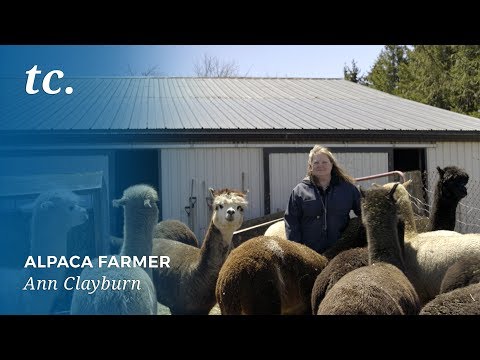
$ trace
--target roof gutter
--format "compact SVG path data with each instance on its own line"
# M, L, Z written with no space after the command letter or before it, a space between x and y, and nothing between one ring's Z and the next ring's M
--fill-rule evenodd
M57 145L90 144L98 145L107 144L141 144L145 145L152 144L198 142L263 142L310 141L314 142L361 141L383 142L388 141L415 141L419 142L436 141L480 141L480 131L446 130L347 130L343 129L325 130L318 129L308 130L274 129L209 129L151 130L81 130L47 131L43 130L33 131L0 131L0 146L41 145Z

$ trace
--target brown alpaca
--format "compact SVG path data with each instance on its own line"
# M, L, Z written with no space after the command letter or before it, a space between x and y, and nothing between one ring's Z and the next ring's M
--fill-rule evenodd
M317 314L322 315L332 314L367 315L417 314L420 309L419 299L412 285L403 272L404 268L401 244L399 242L397 226L398 220L396 202L393 195L398 185L394 185L391 190L381 187L362 192L362 221L366 228L368 245L369 265L353 270L342 277L327 293L319 306Z
M216 287L216 297L220 307L222 315L253 314L311 314L310 300L314 280L327 263L327 259L313 250L304 245L278 237L258 236L243 243L230 254L220 272Z
M215 304L215 286L220 269L231 250L233 233L240 227L243 221L243 211L247 204L246 193L237 190L223 189L218 191L210 190L214 199L213 203L214 209L208 230L200 249L180 242L166 239L154 240L153 255L166 255L170 257L170 268L162 268L154 269L153 276L158 301L169 308L172 314L207 314Z
M464 287L476 283L480 283L480 254L473 254L471 255L467 255L461 258L448 268L443 278L440 289L440 293L448 292L458 288Z
M420 315L480 315L480 283L476 283L444 293L438 295L421 309Z

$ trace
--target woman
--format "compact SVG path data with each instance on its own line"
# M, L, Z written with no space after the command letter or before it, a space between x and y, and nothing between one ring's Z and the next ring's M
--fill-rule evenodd
M356 215L360 217L360 192L354 184L355 180L338 165L334 156L327 148L315 145L309 154L307 169L307 176L292 190L284 217L285 221L285 227L287 239L304 244L316 251L322 253L337 241L349 222L349 214L352 209Z

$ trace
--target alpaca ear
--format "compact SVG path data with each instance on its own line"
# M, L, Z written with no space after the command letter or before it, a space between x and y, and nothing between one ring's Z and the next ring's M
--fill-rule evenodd
M122 198L120 199L114 199L112 202L113 207L119 207L124 205L125 204L125 200Z
M389 193L388 196L393 203L397 202L396 201L394 197L394 193L395 193L397 186L398 188L399 183L395 183Z
M446 170L442 169L438 166L436 167L438 172L440 176L440 178L443 178L445 171Z
M411 179L408 180L402 184L405 188L407 188L412 184L413 180Z
M210 186L209 190L211 194L212 197L215 197L215 190L211 187Z
M144 202L144 207L148 208L152 208L152 203L151 205L150 199L145 199Z

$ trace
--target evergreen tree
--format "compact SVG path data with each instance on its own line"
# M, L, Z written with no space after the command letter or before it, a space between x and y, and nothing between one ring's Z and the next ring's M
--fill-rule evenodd
M352 61L352 68L348 67L345 63L343 71L344 73L344 79L356 83L362 83L364 82L364 78L360 75L360 71L361 71L358 67L354 59Z
M368 74L366 78L367 83L376 89L392 94L396 94L399 81L400 81L399 74L399 70L403 65L408 63L408 58L409 50L407 46L399 45L386 45L382 50L371 70Z
M416 45L410 53L408 65L400 68L399 75L400 80L398 87L397 94L403 97L441 108L479 117L480 99L480 46L448 45Z

